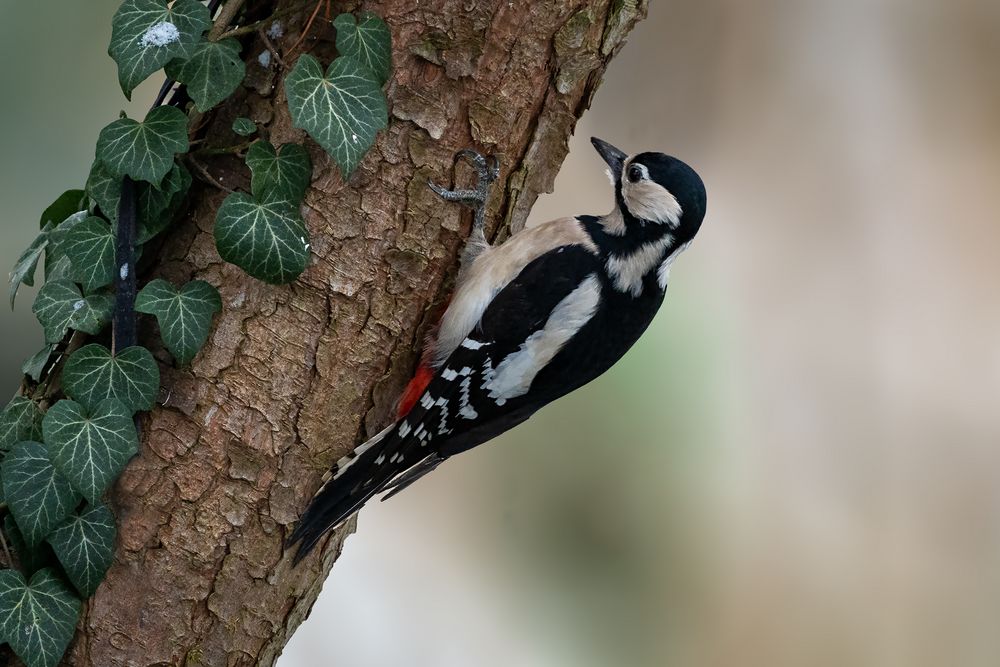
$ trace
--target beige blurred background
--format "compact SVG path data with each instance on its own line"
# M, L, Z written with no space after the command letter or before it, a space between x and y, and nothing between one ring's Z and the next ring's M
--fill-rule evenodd
M399 498L366 509L312 616L293 639L279 667L362 667L845 666L994 666L1000 663L1000 223L994 198L1000 191L1000 8L996 0L704 0L696 3L659 0L614 64L577 134L553 195L538 202L532 220L610 209L610 191L587 139L593 133L630 150L663 149L693 164L708 182L710 213L697 242L675 267L665 307L647 336L612 372L496 442L455 459ZM105 47L116 0L57 1L62 20L47 22L38 36L36 3L0 0L3 10L0 190L5 208L0 235L0 264L9 267L34 234L40 210L63 189L82 185L98 130L124 106ZM20 361L41 345L28 290L13 315L1 316L0 381L13 393Z

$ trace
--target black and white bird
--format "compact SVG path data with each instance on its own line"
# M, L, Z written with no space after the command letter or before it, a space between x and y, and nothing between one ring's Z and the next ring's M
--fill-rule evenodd
M700 176L684 162L661 153L645 152L630 156L596 137L591 142L607 163L615 191L615 208L607 215L562 218L522 230L497 247L490 246L484 236L484 211L489 188L498 175L497 165L468 150L459 154L477 166L479 182L477 189L449 191L430 184L442 198L471 205L477 212L464 254L456 289L429 345L422 364L401 402L397 421L340 462L310 504L288 543L299 543L296 562L310 552L320 539L379 493L395 494L451 457L487 441L525 421L539 409L598 377L616 363L646 330L663 301L672 264L697 234L706 211L706 192Z

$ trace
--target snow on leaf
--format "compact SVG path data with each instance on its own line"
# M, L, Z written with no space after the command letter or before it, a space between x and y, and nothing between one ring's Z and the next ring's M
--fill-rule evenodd
M176 0L168 5L167 0L125 0L115 14L112 21L112 35L108 53L118 64L120 86L130 100L133 89L141 82L175 58L188 56L196 43L200 41L203 34L211 25L211 17L206 6L196 0Z

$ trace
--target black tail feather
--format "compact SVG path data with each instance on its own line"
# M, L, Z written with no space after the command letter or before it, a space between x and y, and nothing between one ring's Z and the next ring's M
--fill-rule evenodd
M295 565L306 557L323 537L357 512L368 500L387 489L391 489L393 495L435 468L443 460L435 452L422 449L414 437L400 438L396 430L386 435L353 460L346 468L338 472L319 490L302 516L298 525L286 542L287 549L299 544L294 560Z

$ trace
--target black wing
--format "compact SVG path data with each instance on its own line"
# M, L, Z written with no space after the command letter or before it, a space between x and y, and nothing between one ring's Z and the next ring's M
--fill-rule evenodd
M490 397L486 387L492 371L503 359L520 348L532 334L544 327L555 307L600 268L597 255L577 245L557 248L531 262L495 296L482 316L479 325L440 367L421 398L384 438L352 461L350 465L322 488L305 513L288 543L302 542L296 556L296 562L307 554L324 534L354 513L368 500L382 491L398 492L438 466L447 457L487 441L527 419L555 396L540 401L531 396L499 402Z

